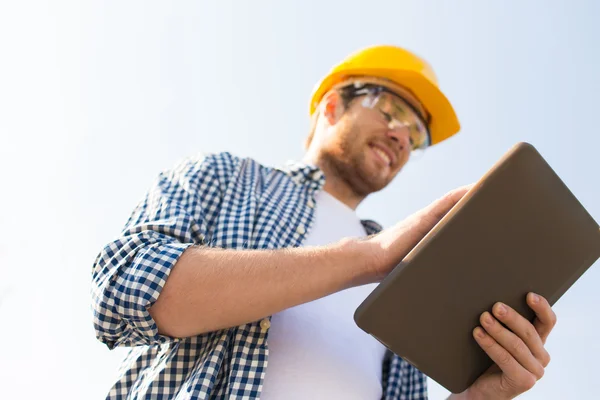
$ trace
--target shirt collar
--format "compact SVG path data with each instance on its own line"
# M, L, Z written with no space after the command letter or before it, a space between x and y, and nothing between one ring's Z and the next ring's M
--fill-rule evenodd
M284 166L276 168L291 177L294 182L299 185L305 185L309 187L313 190L318 191L322 189L325 183L325 176L321 169L318 166L300 161L290 160L285 163ZM375 221L366 219L361 221L368 235L378 234L383 229L381 225Z
M291 160L285 163L283 167L276 168L290 176L293 181L300 185L305 185L314 190L321 190L325 183L325 176L322 170L318 166L301 161Z

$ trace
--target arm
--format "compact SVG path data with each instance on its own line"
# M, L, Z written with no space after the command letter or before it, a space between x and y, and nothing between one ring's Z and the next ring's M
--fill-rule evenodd
M156 322L160 333L168 336L181 337L194 335L251 322L291 307L314 300L373 279L369 274L370 247L365 241L346 240L326 247L302 248L275 250L227 250L193 247L185 251L174 267L157 301L150 309L150 313Z
M332 245L323 247L276 250L222 250L202 248L190 248L182 256L173 269L158 299L150 310L161 334L178 337L195 335L254 321L293 306L312 301L338 291L357 285L375 282L384 277L464 194L468 188L462 188L449 194L408 219L368 240L347 239Z
M363 272L369 272L361 264L363 259L367 260L364 243L344 241L328 247L278 250L225 250L206 247L205 237L218 216L222 192L231 178L236 159L210 157L185 162L174 170L162 174L132 214L120 236L105 246L97 258L93 269L92 302L96 337L110 348L121 346L151 345L253 321L294 305L306 302L363 282Z
M112 349L119 346L151 345L173 341L171 337L160 335L155 322L147 310L157 299L172 269L185 250L195 245L204 245L208 227L216 217L222 196L222 182L228 180L236 160L226 155L210 155L185 160L173 170L162 172L142 200L133 211L120 235L104 247L97 256L92 271L92 301L93 321L97 339Z

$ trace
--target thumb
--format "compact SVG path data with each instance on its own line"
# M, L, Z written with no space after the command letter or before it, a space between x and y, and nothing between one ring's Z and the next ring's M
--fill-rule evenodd
M436 223L451 209L455 206L474 185L474 182L457 188L447 193L443 196L436 200L423 210L430 218L434 219Z

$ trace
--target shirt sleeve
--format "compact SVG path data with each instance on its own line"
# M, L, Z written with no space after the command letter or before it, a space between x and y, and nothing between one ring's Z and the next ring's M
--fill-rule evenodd
M386 400L424 400L428 399L427 382L427 376L403 359L388 350L384 359L382 372L383 390L383 394L382 398Z
M184 251L192 245L204 245L208 222L219 212L222 188L220 182L222 174L223 158L216 164L214 156L201 156L187 159L172 170L161 173L141 202L135 208L120 235L105 246L98 255L93 266L92 279L92 302L93 320L97 338L111 349L120 346L150 345L174 341L178 339L159 335L156 324L148 310L156 301L172 269Z

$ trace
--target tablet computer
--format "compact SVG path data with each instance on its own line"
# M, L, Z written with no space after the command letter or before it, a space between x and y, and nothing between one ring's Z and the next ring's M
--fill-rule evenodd
M533 322L534 314L526 303L526 294L531 291L543 295L552 306L600 256L600 227L534 147L524 142L515 145L490 169L386 277L356 310L354 318L357 325L428 376L453 393L463 392L493 363L473 338L472 331L479 323L479 316L500 300Z

